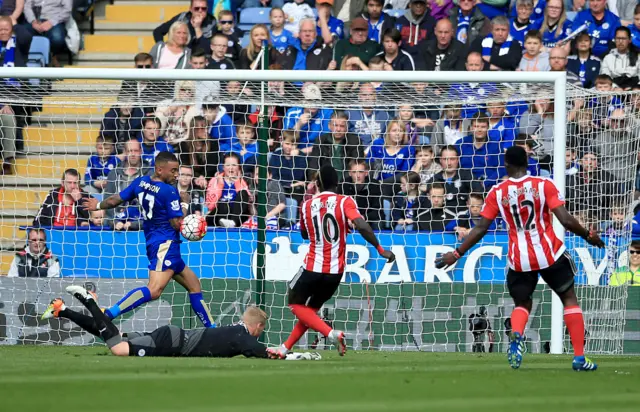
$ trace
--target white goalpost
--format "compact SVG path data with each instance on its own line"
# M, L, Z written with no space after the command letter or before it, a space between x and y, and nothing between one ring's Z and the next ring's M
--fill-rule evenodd
M437 256L455 248L460 239L453 231L424 230L417 220L398 229L398 212L407 217L406 199L424 214L434 208L430 190L433 180L423 182L415 197L402 198L409 184L400 180L410 169L423 176L412 160L427 146L432 148L436 165L441 161L440 150L473 133L473 114L500 106L511 119L492 130L495 119L487 115L490 132L505 139L525 139L540 172L552 177L583 222L606 230L607 249L602 253L564 230L555 219L554 228L578 264L577 292L585 314L588 353L618 354L640 349L640 342L624 342L628 288L608 281L626 262L630 240L636 164L623 163L624 155L640 153L640 132L637 116L640 97L637 92L597 92L568 85L565 72L457 72L169 70L109 69L0 68L0 77L21 80L21 88L1 87L0 104L28 109L15 114L26 145L16 161L16 176L1 176L3 276L10 267L47 192L57 186L64 169L79 168L82 183L88 156L100 134L103 114L116 107L118 129L115 146L124 160L127 155L121 135L143 136L144 121L121 115L152 107L148 117L159 117L159 134L174 146L182 163L191 164L195 180L199 170L206 170L205 185L197 188L203 215L217 207L207 195L212 179L223 170L225 148L238 153L242 161L241 170L252 194L242 227L216 227L200 242L184 242L181 249L186 262L203 278L203 290L217 323L235 322L246 304L260 304L270 314L265 343L278 345L294 324L286 303L286 281L295 275L307 248L295 228L296 204L314 192L309 186L314 167L326 160L336 166L347 181L359 163L333 156L341 150L337 142L319 156L312 146L335 131L335 113L342 112L350 133L360 140L353 149L370 169L370 181L378 185L379 239L399 257L395 264L384 265L355 234L349 237L347 274L337 296L321 310L322 317L347 331L349 345L356 349L385 350L462 351L481 350L506 351L507 322L513 305L504 285L506 262L506 234L500 226L453 268L437 271L433 262ZM94 340L63 322L40 322L37 314L70 283L83 283L97 291L101 305L112 305L130 289L145 283L147 261L140 231L113 230L113 221L107 229L46 229L49 250L60 260L61 278L0 277L0 342L90 344ZM569 353L561 301L544 285L539 286L526 334L532 352ZM124 331L147 329L171 322L183 327L200 327L181 288L171 285L159 299L122 318L120 325ZM402 157L388 167L371 153L375 144L384 144L385 131L377 129L384 111L385 127L409 105L414 117L402 124L405 142L396 148L412 154L411 167L402 170ZM599 186L569 169L594 152L603 170L616 178ZM305 159L305 183L286 188L284 160L274 167L277 156ZM143 99L123 94L117 81L144 82L150 93ZM462 221L471 192L443 195L446 205L459 199L453 222ZM207 157L209 145L200 146L194 124L205 117L207 137L217 146L216 154ZM278 141L282 131L293 129L299 149L292 155L283 155L284 143ZM255 138L246 145L237 142L242 123L249 115ZM321 349L324 342L309 332L301 345ZM606 226L616 208L625 210L622 224ZM609 119L621 115L621 129L610 131ZM365 102L362 85L371 83L374 96ZM475 187L487 188L488 176L474 177ZM301 93L302 84L317 83L313 93ZM473 329L473 317L485 320L484 328ZM284 205L275 217L264 215L280 204ZM215 126L226 115L232 123ZM376 179L386 174L395 175L394 180ZM203 160L216 158L219 164L208 164ZM444 180L442 185L466 186ZM211 118L202 115L211 109Z

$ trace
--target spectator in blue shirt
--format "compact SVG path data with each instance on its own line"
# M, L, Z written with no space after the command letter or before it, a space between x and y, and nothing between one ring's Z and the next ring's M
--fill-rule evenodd
M631 24L627 27L630 29L631 33L632 44L638 49L640 49L640 3L638 3L635 8L634 11L633 24Z
M601 58L608 52L615 37L615 31L621 24L620 18L605 8L607 0L590 0L589 5L589 10L584 10L578 13L573 22L572 28L573 32L587 22L590 23L587 30L594 43L592 49L594 55Z
M502 153L500 143L489 140L488 136L489 124L489 119L483 114L479 112L471 119L471 126L472 134L463 138L459 144L460 160L460 167L471 171L475 178L483 182L486 189L489 189L499 181Z
M96 139L96 154L90 156L87 162L87 167L85 175L85 185L84 190L88 193L101 193L107 183L107 177L110 171L114 169L119 164L119 160L115 154L115 141L113 137L100 135Z
M233 141L230 151L238 155L244 170L250 170L256 163L256 159L258 151L258 144L256 139L254 127L249 123L236 125L236 137Z
M331 11L335 0L316 0L317 16L316 20L317 24L317 36L323 40L325 44L331 44L334 37L338 39L344 39L344 22L341 20L331 15Z
M146 117L143 121L143 129L139 141L141 142L142 154L142 158L144 162L148 163L149 166L154 166L157 154L163 151L174 152L174 148L165 141L159 134L161 127L161 123L159 119L155 117Z
M385 111L376 109L377 97L374 86L370 83L364 83L360 85L358 97L361 108L357 109L348 110L347 114L349 117L349 131L357 135L363 145L368 146L373 141L385 135L387 123L390 119L389 113Z
M382 181L394 178L400 172L406 172L412 169L415 158L415 148L408 144L408 140L406 124L398 120L391 120L388 125L384 138L379 138L374 141L365 153L370 164L372 164L371 170L375 172L374 179Z
M330 117L334 110L320 108L321 92L318 86L314 84L306 84L302 90L305 104L313 107L295 107L286 111L284 122L284 129L289 129L298 132L299 140L299 147L303 153L308 154L312 149L313 144L319 136L330 131L329 126Z
M227 113L226 108L217 103L204 103L202 106L202 112L209 127L208 134L212 139L217 141L221 152L226 152L230 151L232 141L233 141L236 136L235 129L232 118Z
M534 9L533 4L533 0L517 0L516 5L513 9L515 12L513 16L510 20L510 34L514 40L518 41L522 47L524 47L525 37L528 31L541 29L540 28L542 20L537 20L533 13ZM540 0L539 3L545 3L545 0Z
M515 120L512 116L508 116L506 112L506 102L492 102L487 104L487 112L489 116L489 125L488 136L490 141L498 142L504 150L512 146L516 136L516 127Z
M564 40L573 31L572 26L572 22L567 18L565 7L563 0L548 0L544 13L544 18L541 23L540 29L542 37L543 46L549 50L557 46L561 46L560 42ZM569 53L568 44L565 52Z
M526 3L531 3L531 14L529 18L532 21L542 21L544 17L544 11L546 7L547 1L545 0L526 0ZM517 1L512 5L510 16L514 18L518 17L518 6L521 2Z
M369 26L368 35L368 39L375 42L380 43L383 41L382 36L388 29L394 28L395 18L387 13L383 13L384 0L368 0L366 4L366 12L362 13L361 17L367 21Z
M280 53L284 53L288 46L294 46L296 38L295 38L294 34L284 28L285 16L281 8L274 8L271 9L269 16L271 24L269 34L270 32L270 40L273 47Z
M600 74L601 60L597 57L592 55L591 50L591 39L586 31L578 35L575 41L576 47L576 54L569 56L567 61L566 70L573 73L578 76L583 87L588 89L594 87L595 78Z

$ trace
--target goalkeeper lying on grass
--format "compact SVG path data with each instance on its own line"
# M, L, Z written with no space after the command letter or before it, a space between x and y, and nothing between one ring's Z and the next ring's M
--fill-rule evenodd
M70 286L65 289L88 309L92 317L72 310L66 307L63 300L59 298L53 300L47 311L43 314L43 318L59 317L69 319L88 332L103 339L112 353L117 356L145 356L222 357L226 358L242 355L249 357L279 359L274 350L268 348L257 340L264 330L268 317L265 312L256 307L249 307L243 314L242 322L234 325L215 328L201 328L185 330L173 325L163 326L150 333L127 333L122 335L110 319L102 312L91 293L81 286ZM320 355L316 353L295 353L287 357L288 360L320 360Z

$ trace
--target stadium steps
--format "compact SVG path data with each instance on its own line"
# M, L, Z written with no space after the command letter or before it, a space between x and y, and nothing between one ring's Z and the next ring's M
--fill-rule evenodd
M78 55L76 60L78 65L82 66L85 65L95 65L99 63L103 63L109 65L117 64L131 68L133 65L133 60L136 53L105 53L87 52L81 51Z
M39 127L29 126L24 130L25 152L28 154L38 153L63 154L73 155L74 154L91 154L95 149L95 139L99 132L99 128L76 128L74 124L66 127Z
M182 12L187 11L189 7L189 2L181 1L174 2L124 1L118 1L111 5L107 5L105 9L105 20L113 22L155 23L159 24Z
M9 270L11 264L15 256L15 253L9 252L4 252L0 253L0 276L3 276L7 274Z
M42 100L42 108L40 113L54 115L72 114L83 115L102 115L108 111L113 104L117 100L116 96L104 96L100 97L100 105L88 105L85 103L96 102L96 97L86 96L58 94L48 96L44 96Z
M24 158L17 159L15 164L16 170L15 178L36 178L55 179L59 182L64 170L71 168L76 168L82 175L86 168L88 156L71 156L31 155Z
M20 248L24 246L26 239L26 231L18 229L22 226L28 226L32 224L32 219L17 219L10 217L0 217L0 250L10 250Z
M84 35L84 46L83 53L115 53L119 54L126 53L131 53L136 54L142 52L149 52L154 44L153 37L147 33L143 35L129 35L119 34L121 35L105 34Z

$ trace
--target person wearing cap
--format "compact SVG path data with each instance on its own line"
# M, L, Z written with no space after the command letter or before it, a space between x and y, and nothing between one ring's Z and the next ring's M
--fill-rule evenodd
M483 60L489 65L489 69L493 71L514 71L518 68L522 55L522 49L519 43L513 39L509 33L510 29L510 21L504 16L497 16L492 21L492 29L491 34L484 38L477 38L471 46L471 50L481 53Z
M382 12L384 4L384 0L367 0L366 7L366 11L361 14L361 17L365 19L368 23L368 39L381 44L383 41L383 34L395 26L395 18L389 14Z
M350 38L341 40L336 44L335 55L336 67L340 67L343 57L349 55L359 57L362 62L366 65L372 57L379 53L382 49L380 44L369 39L368 40L369 24L363 17L357 17L352 20L350 30Z
M317 140L320 135L330 132L329 123L333 110L321 108L322 93L319 87L312 83L307 83L302 89L304 107L294 107L286 111L284 122L284 130L295 130L299 134L298 146L301 151L306 154L311 152L313 143Z
M411 54L416 58L420 58L419 53L418 44L425 40L433 38L436 20L430 15L426 0L411 0L408 11L401 17L396 20L396 28L401 32L402 38L402 45L403 49Z
M331 62L333 51L331 47L317 38L317 34L316 23L314 19L305 19L300 22L299 30L299 34L292 47L286 49L281 59L281 65L284 67L291 67L295 70L326 70Z
M422 42L419 47L421 56L423 60L419 65L429 71L464 71L466 59L468 51L464 44L454 38L454 29L449 19L440 19L435 26L435 38Z
M477 38L484 37L490 33L491 29L491 25L490 21L475 4L475 0L457 0L458 5L449 11L449 18L454 28L455 32L454 37L459 41L468 46L472 44Z
M316 17L317 26L317 35L323 39L324 43L329 44L333 42L334 37L338 39L344 39L344 22L331 14L332 8L334 4L334 0L316 0L317 18Z

